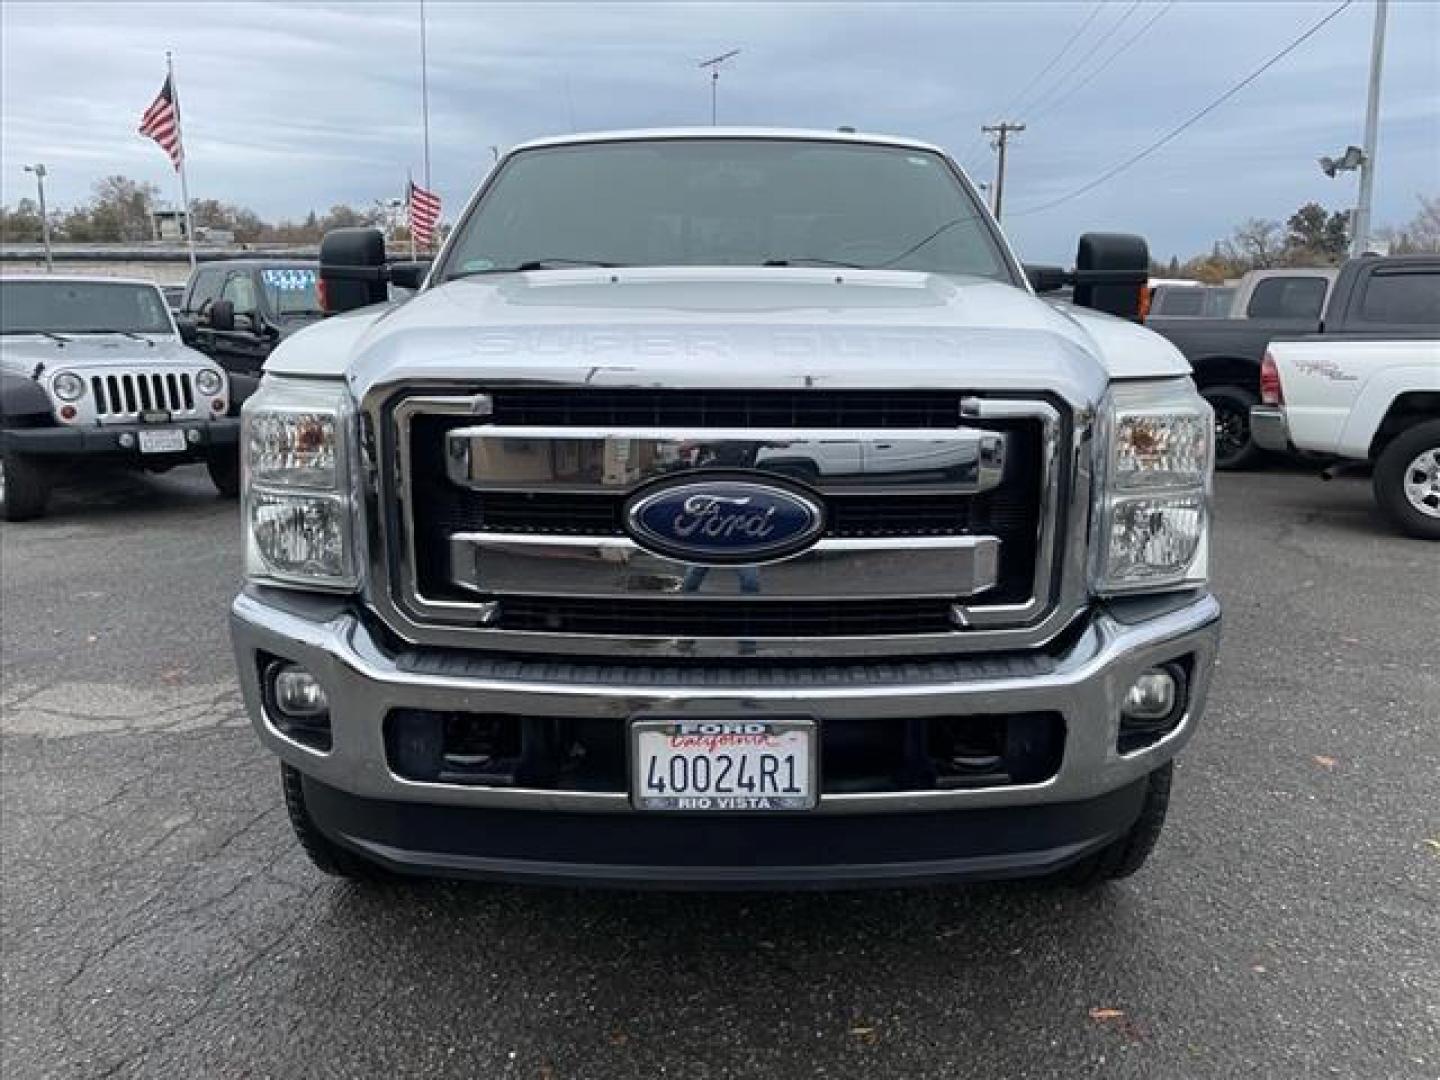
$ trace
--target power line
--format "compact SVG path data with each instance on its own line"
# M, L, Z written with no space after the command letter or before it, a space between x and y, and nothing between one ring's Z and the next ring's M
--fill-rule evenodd
M1038 110L1042 105L1047 107L1055 100L1063 97L1063 93L1057 95L1061 87L1093 57L1105 43L1109 41L1140 5L1143 0L1132 0L1128 8L1124 10L1117 21L1101 34L1086 52L1057 79L1051 88L1030 104L1030 111Z
M1175 6L1176 0L1168 0L1140 27L1138 31L1127 39L1079 82L1036 114L1032 114L1032 120L1048 115L1091 82L1142 37L1166 14Z
M1098 0L1086 18L1058 52L1052 58L1011 101L1000 113L1006 114L1011 113L1016 105L1023 101L1029 93L1059 62L1084 34L1105 7L1105 0Z
M1015 105L1019 104L1040 81L1049 73L1084 34L1105 6L1106 0L1097 0L1084 20L1066 41L1062 47L1010 102L1004 109L999 110L1000 114L1009 114ZM984 143L983 132L970 146L963 156L962 160L969 160Z
M1048 202L1016 211L1011 216L1023 216L1048 210L1087 193L1131 167L1168 143L1223 104L1296 49L1353 4L1356 0L1345 0L1289 44L1240 81L1179 125L1140 151L1083 186Z

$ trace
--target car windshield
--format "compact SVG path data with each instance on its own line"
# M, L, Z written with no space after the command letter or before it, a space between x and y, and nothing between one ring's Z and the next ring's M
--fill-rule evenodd
M478 205L461 224L441 278L511 270L590 266L829 266L886 268L989 277L1013 284L1012 270L979 206L941 155L923 150L843 142L767 139L659 139L558 146L521 152L506 163Z
M261 279L271 311L281 317L296 315L321 315L322 311L317 291L318 270L313 267L267 267L261 270Z
M6 334L35 333L174 333L163 295L154 286L117 282L3 281L0 285L0 331Z

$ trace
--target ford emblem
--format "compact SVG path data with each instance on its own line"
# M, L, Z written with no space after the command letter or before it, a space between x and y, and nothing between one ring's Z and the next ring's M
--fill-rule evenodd
M687 562L712 565L743 564L770 561L792 554L815 542L824 528L823 510L818 501L792 490L765 483L736 480L694 480L664 483L639 493L625 506L626 529L637 542L655 553Z

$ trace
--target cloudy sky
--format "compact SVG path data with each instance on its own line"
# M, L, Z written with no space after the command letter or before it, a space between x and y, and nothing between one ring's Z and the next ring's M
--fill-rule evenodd
M1282 218L1307 199L1345 208L1355 200L1355 176L1330 181L1314 159L1361 141L1373 6L1357 0L1305 44L1177 140L1089 193L1047 211L1024 212L1081 187L1198 111L1337 6L1339 0L1179 0L972 3L454 4L428 3L432 177L448 208L457 208L489 164L492 146L570 130L709 123L710 87L695 61L735 47L743 50L720 80L721 123L856 128L918 136L946 145L981 181L991 179L994 157L977 128L1003 116L1029 124L1012 145L1006 226L1024 257L1062 261L1084 228L1123 228L1146 233L1157 256L1194 254L1246 216ZM399 195L407 169L421 170L418 3L72 4L4 1L0 198L8 204L32 191L23 163L44 161L52 204L83 202L95 177L116 172L155 182L174 198L177 185L161 150L135 133L136 123L163 80L165 48L174 49L184 114L191 194L247 205L271 219ZM1414 214L1417 194L1440 194L1440 2L1391 0L1376 198L1376 221L1400 223Z

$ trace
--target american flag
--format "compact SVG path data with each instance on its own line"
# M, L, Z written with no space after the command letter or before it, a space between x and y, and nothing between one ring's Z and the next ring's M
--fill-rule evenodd
M440 217L441 207L441 200L438 195L420 187L410 180L408 185L407 202L411 235L417 244L428 247L432 244Z
M172 77L167 76L159 94L143 114L139 133L156 141L169 156L174 167L178 170L183 162L184 154L181 137L178 107L175 96Z

